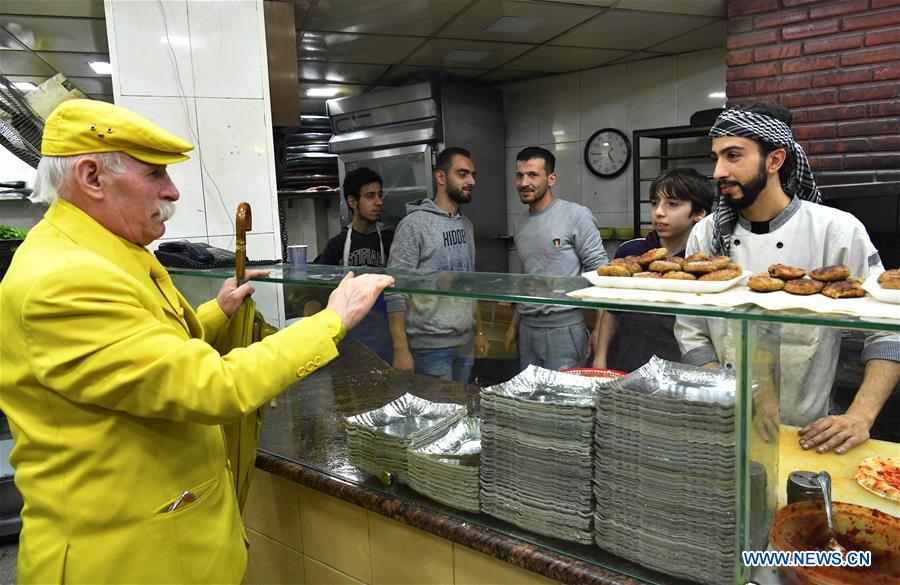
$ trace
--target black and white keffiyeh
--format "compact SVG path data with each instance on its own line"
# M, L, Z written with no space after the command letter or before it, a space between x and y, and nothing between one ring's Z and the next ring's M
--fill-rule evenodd
M737 136L751 139L786 149L789 153L793 152L796 163L791 176L781 183L786 194L816 203L821 203L821 194L817 186L807 157L802 147L794 140L790 127L780 120L761 114L738 109L728 109L719 115L709 133L710 138L725 136ZM724 196L720 196L715 214L712 247L714 255L730 255L730 237L737 219L737 211L728 206Z

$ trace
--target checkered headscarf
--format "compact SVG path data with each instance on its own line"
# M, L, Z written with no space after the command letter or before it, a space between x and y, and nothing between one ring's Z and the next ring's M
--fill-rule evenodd
M725 136L739 136L786 149L788 154L793 153L796 164L792 174L787 180L782 182L782 187L786 194L816 203L821 202L821 195L812 173L808 159L802 147L794 140L790 127L781 121L765 115L738 109L728 109L719 115L709 133L710 138ZM726 204L726 196L721 196L715 214L712 248L715 255L730 255L730 237L737 219L737 212Z

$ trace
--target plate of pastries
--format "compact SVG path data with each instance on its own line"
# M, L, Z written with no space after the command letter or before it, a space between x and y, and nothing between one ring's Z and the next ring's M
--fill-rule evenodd
M684 258L671 256L666 248L654 248L639 256L630 256L615 259L595 271L582 274L594 285L603 287L681 292L706 293L722 292L744 281L752 272L743 270L727 256L710 256L702 251Z
M900 268L887 270L880 274L874 274L869 276L862 285L862 286L871 296L880 301L889 303L900 304Z
M852 275L849 267L845 265L831 265L809 270L784 264L778 263L769 266L767 273L757 274L750 277L747 284L751 290L760 293L768 293L780 291L797 296L823 295L833 299L860 298L867 294L863 279ZM900 288L900 276L896 277Z

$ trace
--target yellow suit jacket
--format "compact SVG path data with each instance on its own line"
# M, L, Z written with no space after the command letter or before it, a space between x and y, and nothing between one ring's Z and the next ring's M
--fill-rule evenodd
M214 300L200 307L196 314L173 286L165 270L148 251L114 235L69 202L56 201L20 247L0 287L2 346L0 353L0 407L8 416L15 443L10 458L24 503L18 566L19 583L240 583L246 566L243 529L227 464L221 425L253 410L337 355L336 343L346 334L338 315L327 310L266 338L263 342L220 356L209 343L227 319ZM197 495L197 500L170 513L166 510L185 489Z

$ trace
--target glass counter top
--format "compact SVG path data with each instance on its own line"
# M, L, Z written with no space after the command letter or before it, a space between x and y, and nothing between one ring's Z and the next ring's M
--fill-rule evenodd
M900 305L897 319L864 318L835 314L822 314L799 310L770 311L749 305L726 307L657 302L638 302L571 298L567 293L588 287L590 283L582 277L562 277L480 272L454 272L353 267L355 274L370 273L389 274L397 280L392 292L459 297L516 303L541 303L589 308L722 318L740 320L841 327L847 329L874 329L884 331L900 331ZM269 271L269 275L252 279L266 282L334 288L350 269L340 266L279 264L270 266L252 266L248 270L264 269ZM169 273L214 279L225 279L234 275L233 268L205 269L170 268Z

